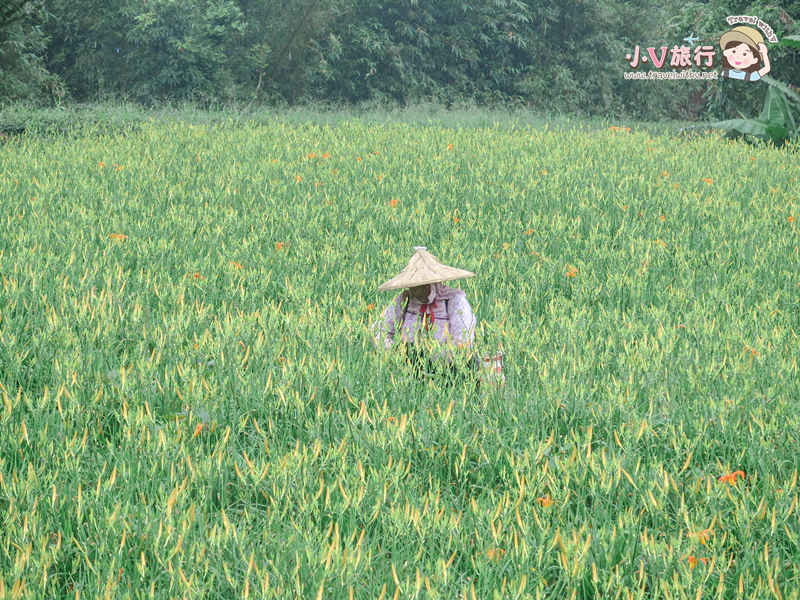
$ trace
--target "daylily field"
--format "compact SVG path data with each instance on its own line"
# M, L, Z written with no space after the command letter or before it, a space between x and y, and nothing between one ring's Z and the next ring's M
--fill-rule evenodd
M649 133L634 125L575 129L503 123L457 127L349 120L329 125L287 121L278 116L260 123L229 120L205 124L152 120L114 133L85 128L60 136L27 135L0 143L0 598L41 598L586 599L800 598L800 375L800 157L797 146L777 149L706 136L687 138ZM378 353L367 329L393 297L374 290L404 267L418 244L444 263L478 273L453 285L464 288L478 319L477 345L484 354L503 347L507 382L502 388L450 387L415 381L397 353Z

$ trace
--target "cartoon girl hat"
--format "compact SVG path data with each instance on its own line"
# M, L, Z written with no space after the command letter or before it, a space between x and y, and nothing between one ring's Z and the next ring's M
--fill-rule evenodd
M407 288L464 278L474 277L475 273L465 270L441 264L424 246L414 246L415 252L406 267L397 275L379 287L377 291L383 291Z
M738 26L724 33L720 39L720 47L724 49L727 44L731 42L739 42L747 44L757 49L760 44L764 43L764 39L760 32L752 27L744 26Z

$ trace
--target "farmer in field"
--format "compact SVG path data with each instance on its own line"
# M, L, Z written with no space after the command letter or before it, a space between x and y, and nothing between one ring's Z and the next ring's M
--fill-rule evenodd
M379 287L378 291L404 289L385 310L381 319L372 326L376 347L388 349L399 343L405 349L408 359L419 377L443 372L457 378L464 378L473 367L472 345L475 333L476 319L463 290L447 287L441 282L474 276L474 273L442 264L422 246L416 246L414 254L402 272Z

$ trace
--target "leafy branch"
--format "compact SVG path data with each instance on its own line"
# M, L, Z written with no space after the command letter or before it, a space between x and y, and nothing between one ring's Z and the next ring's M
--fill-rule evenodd
M782 146L788 140L800 137L800 96L787 84L776 80L766 75L759 78L768 84L764 105L760 114L757 118L747 118L740 113L741 118L706 123L686 128L687 129L712 128L725 130L727 137L744 137L751 136L759 139L771 141L777 146Z
M6 0L5 6L0 7L0 29L4 28L14 23L23 19L34 10L31 0Z

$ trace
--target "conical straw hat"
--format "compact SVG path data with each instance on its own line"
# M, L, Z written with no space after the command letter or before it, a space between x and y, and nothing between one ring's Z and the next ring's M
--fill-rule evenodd
M415 246L415 252L408 264L400 273L379 287L377 291L382 291L407 288L464 278L473 277L475 273L442 264L422 246Z

